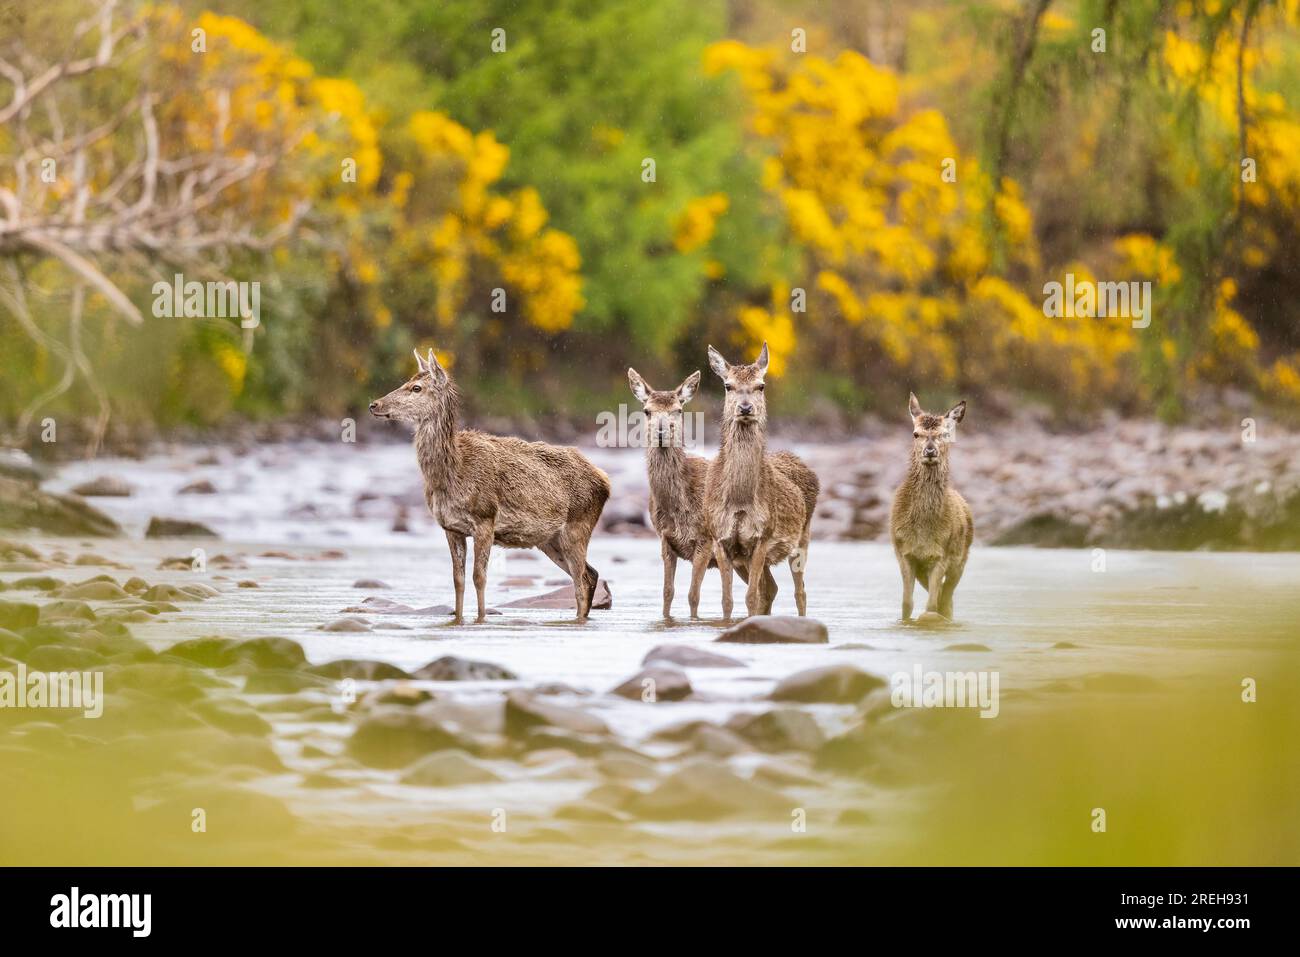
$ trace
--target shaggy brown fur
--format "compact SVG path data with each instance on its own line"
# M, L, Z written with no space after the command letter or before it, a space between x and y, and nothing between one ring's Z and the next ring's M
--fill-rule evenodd
M765 343L756 363L732 366L710 346L709 365L726 385L720 451L709 467L705 496L706 510L712 536L720 546L719 557L725 593L729 588L729 564L748 584L746 603L748 615L769 614L778 589L769 566L788 559L793 579L798 614L806 615L804 576L810 537L810 526L819 490L818 478L801 460L789 452L766 455L765 375L768 367L768 351Z
M919 580L928 593L926 611L919 620L938 620L939 616L951 620L953 616L953 595L963 573L973 538L973 517L967 502L949 483L949 449L955 435L955 427L964 417L966 404L964 400L942 416L923 412L914 394L909 396L909 410L913 423L913 443L907 476L896 492L890 515L890 533L903 580L902 619L909 620L912 613L914 584Z
M415 450L423 474L427 507L446 532L452 556L456 620L462 620L467 538L474 538L474 580L478 603L478 622L486 620L486 569L492 544L516 548L537 547L574 580L577 619L587 619L599 574L585 561L589 540L610 493L609 477L574 449L457 428L459 397L454 383L430 350L426 361L416 354L419 370L407 383L370 405L371 414L415 424Z
M683 452L683 407L694 395L701 379L697 370L675 390L665 391L653 390L634 369L628 368L628 379L632 392L642 404L646 422L646 460L650 491L650 509L652 522L661 539L661 554L663 562L663 617L670 620L678 557L691 562L692 574L688 600L691 618L697 618L701 585L706 569L718 566L704 511L704 493L709 460ZM723 615L730 619L732 608L730 589L724 588Z

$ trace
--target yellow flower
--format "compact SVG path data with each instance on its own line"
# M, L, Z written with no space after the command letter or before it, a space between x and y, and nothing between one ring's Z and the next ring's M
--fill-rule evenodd
M725 214L729 206L729 199L725 194L716 193L691 200L677 221L675 229L674 244L679 252L688 253L706 244L713 236L718 218Z

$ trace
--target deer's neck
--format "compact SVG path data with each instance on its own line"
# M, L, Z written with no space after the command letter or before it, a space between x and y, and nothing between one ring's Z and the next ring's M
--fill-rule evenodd
M659 504L677 514L685 512L690 504L690 484L686 454L680 446L660 446L650 445L646 451L647 472L650 486Z
M912 511L919 514L935 514L941 509L945 501L949 484L949 464L945 455L938 463L932 466L925 466L917 456L911 460L905 483L911 492L909 499Z
M739 424L733 421L724 425L722 447L719 454L723 461L723 479L726 490L726 502L732 506L743 506L753 504L758 498L760 481L765 461L765 429L755 424Z
M422 420L417 427L414 440L418 459L428 491L440 497L444 497L455 491L461 463L460 451L456 441L456 434L458 430L458 404L454 395L449 395L438 407L433 415Z

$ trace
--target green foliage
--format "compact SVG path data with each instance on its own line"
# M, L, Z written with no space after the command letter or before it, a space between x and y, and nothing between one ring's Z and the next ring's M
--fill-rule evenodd
M290 6L264 2L236 4L253 23L286 40L324 73L347 73L393 117L421 108L441 110L472 130L491 130L512 152L502 186L537 188L555 227L575 237L582 255L586 308L574 326L579 333L630 334L637 348L664 356L707 292L706 257L719 262L731 282L749 287L756 279L763 237L773 233L761 210L756 168L742 156L740 112L728 82L703 76L700 66L705 46L726 34L727 6L715 0L666 0L648 5L641 0L576 0L531 4L500 0L472 3L403 4L381 0L342 5L326 0L308 0ZM673 248L674 225L691 199L724 191L731 203L707 252L679 256ZM642 161L655 160L656 183L642 182ZM505 30L505 52L492 51L492 30Z

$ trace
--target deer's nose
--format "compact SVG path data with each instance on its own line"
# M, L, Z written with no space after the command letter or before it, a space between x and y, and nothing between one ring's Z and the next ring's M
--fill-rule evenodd
M369 411L373 412L377 410L378 406L378 400L372 401L369 405Z
M745 416L752 415L754 411L754 406L749 402L743 402L738 405L738 410L740 414Z

